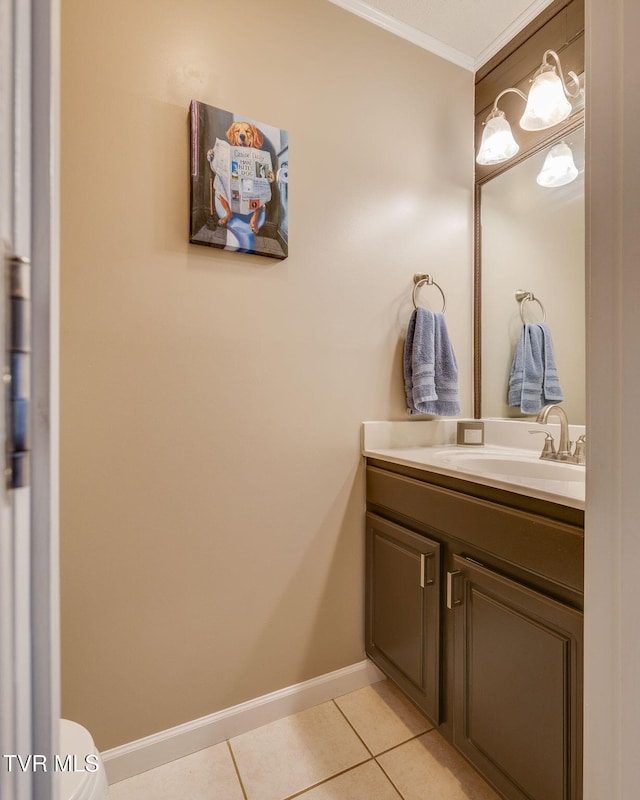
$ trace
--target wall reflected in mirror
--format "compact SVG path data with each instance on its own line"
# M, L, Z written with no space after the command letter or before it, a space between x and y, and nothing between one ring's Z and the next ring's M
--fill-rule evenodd
M483 417L527 418L520 408L508 405L508 383L515 350L522 331L521 306L515 298L517 290L528 290L541 302L546 313L546 323L551 334L558 374L564 397L563 404L571 423L585 424L585 280L584 127L580 126L560 139L571 149L578 175L570 182L556 187L541 186L537 181L553 143L482 185L480 199L481 221L481 339L482 343L481 410ZM522 306L525 323L542 322L540 304L526 301Z

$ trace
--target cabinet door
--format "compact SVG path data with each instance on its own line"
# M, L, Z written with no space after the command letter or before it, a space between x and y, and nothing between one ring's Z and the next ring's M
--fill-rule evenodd
M373 661L437 724L440 720L440 664L440 544L368 513L366 539L366 651Z
M582 640L583 618L581 613L464 558L453 556L453 571L447 574L447 604L455 626L455 656L454 743L481 772L508 798L515 800L577 800L581 799L582 663Z

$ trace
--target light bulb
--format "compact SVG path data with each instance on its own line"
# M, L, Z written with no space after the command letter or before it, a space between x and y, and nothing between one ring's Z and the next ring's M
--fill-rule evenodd
M496 108L488 117L483 131L481 145L476 160L479 165L492 165L508 160L518 153L519 147L514 138L509 124L503 112Z
M525 130L533 131L542 130L553 126L567 118L571 112L572 107L565 94L562 82L553 67L546 65L534 79L527 100L527 104L523 115L520 121L520 126Z

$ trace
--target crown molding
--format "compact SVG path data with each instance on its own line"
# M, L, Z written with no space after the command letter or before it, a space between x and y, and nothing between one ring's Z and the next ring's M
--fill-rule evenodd
M362 0L328 0L332 3L424 49L474 73L507 44L516 35L538 16L554 0L536 0L526 11L521 14L475 58L399 20L372 7Z
M474 65L475 72L492 58L532 21L548 6L554 1L552 0L536 0L527 10L520 15L496 38L475 58Z
M415 28L370 6L360 0L328 0L332 3L428 51L472 72L475 72L475 60L466 54Z

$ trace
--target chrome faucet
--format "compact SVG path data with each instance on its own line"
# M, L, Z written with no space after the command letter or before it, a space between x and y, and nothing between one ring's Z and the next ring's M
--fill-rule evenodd
M555 449L553 439L548 432L545 438L545 444L540 459L563 461L582 465L586 465L586 439L585 435L580 436L576 445L575 451L572 455L571 448L572 444L569 440L568 418L563 408L556 404L550 404L543 407L538 414L536 422L540 424L546 424L550 415L554 414L559 417L560 427L560 436L557 452ZM529 431L533 433L542 433L539 431Z

